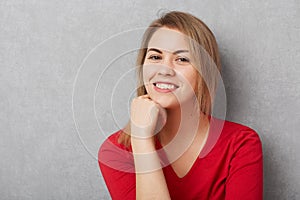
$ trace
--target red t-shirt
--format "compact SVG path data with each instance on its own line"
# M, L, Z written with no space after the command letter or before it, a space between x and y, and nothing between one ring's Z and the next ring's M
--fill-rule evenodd
M172 200L192 199L217 200L261 200L263 197L263 170L262 147L260 139L256 132L248 127L235 123L211 118L210 129L206 144L190 170L184 177L180 178L177 176L171 165L165 166L163 169L169 192ZM99 166L111 196L115 200L134 200L136 195L135 186L134 162L131 148L127 148L123 145L117 142L120 130L110 136L102 145L99 150ZM157 139L157 149L162 148Z

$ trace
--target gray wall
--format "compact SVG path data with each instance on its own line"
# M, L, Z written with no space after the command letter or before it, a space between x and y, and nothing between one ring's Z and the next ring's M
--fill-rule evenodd
M150 21L156 17L159 9L188 11L202 19L210 26L217 38L222 56L223 72L227 98L227 119L242 123L255 129L262 139L264 152L264 199L300 199L299 151L300 107L300 4L298 0L236 1L218 1L214 0L194 1L74 1L61 0L47 1L33 1L1 0L0 5L0 157L0 199L110 199L98 168L96 157L98 147L106 136L126 122L128 115L127 100L123 106L121 99L115 97L113 103L115 114L111 113L110 104L112 89L118 79L130 69L135 53L128 53L112 63L101 79L98 74L104 72L105 66L100 60L108 55L116 55L114 51L123 42L125 37L113 38L114 43L102 43L98 49L100 61L94 68L89 68L87 73L78 70L91 50L112 35L135 28L147 26ZM120 95L129 98L134 81L128 85L119 84ZM90 98L92 94L89 90L99 84L94 92L96 113L92 112L93 102ZM98 63L96 56L92 63ZM84 94L89 101L84 101Z

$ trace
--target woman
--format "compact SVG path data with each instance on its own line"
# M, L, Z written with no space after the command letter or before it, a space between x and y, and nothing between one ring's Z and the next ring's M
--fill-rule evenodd
M144 36L137 60L139 83L138 93L131 103L131 119L127 127L111 135L102 145L99 151L99 165L112 199L246 199L257 200L262 199L262 149L260 140L256 132L245 126L231 122L218 119L211 116L212 105L218 77L221 65L216 41L211 31L201 20L187 13L174 11L168 13L151 23Z

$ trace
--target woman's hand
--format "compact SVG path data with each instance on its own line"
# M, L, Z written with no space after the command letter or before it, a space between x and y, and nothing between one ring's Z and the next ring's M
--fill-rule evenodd
M166 122L167 117L166 110L163 108L158 104L151 99L148 94L146 95L145 95L134 98L131 104L131 136L137 138L144 139L153 137L156 134L162 129Z

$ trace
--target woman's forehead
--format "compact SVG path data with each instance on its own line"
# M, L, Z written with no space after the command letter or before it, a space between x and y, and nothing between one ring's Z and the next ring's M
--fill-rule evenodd
M188 42L188 37L179 31L177 30L166 28L162 27L164 28L159 28L153 35L150 40L148 44L148 49L152 48L159 49L165 51L174 52L180 50L188 50L189 48Z

